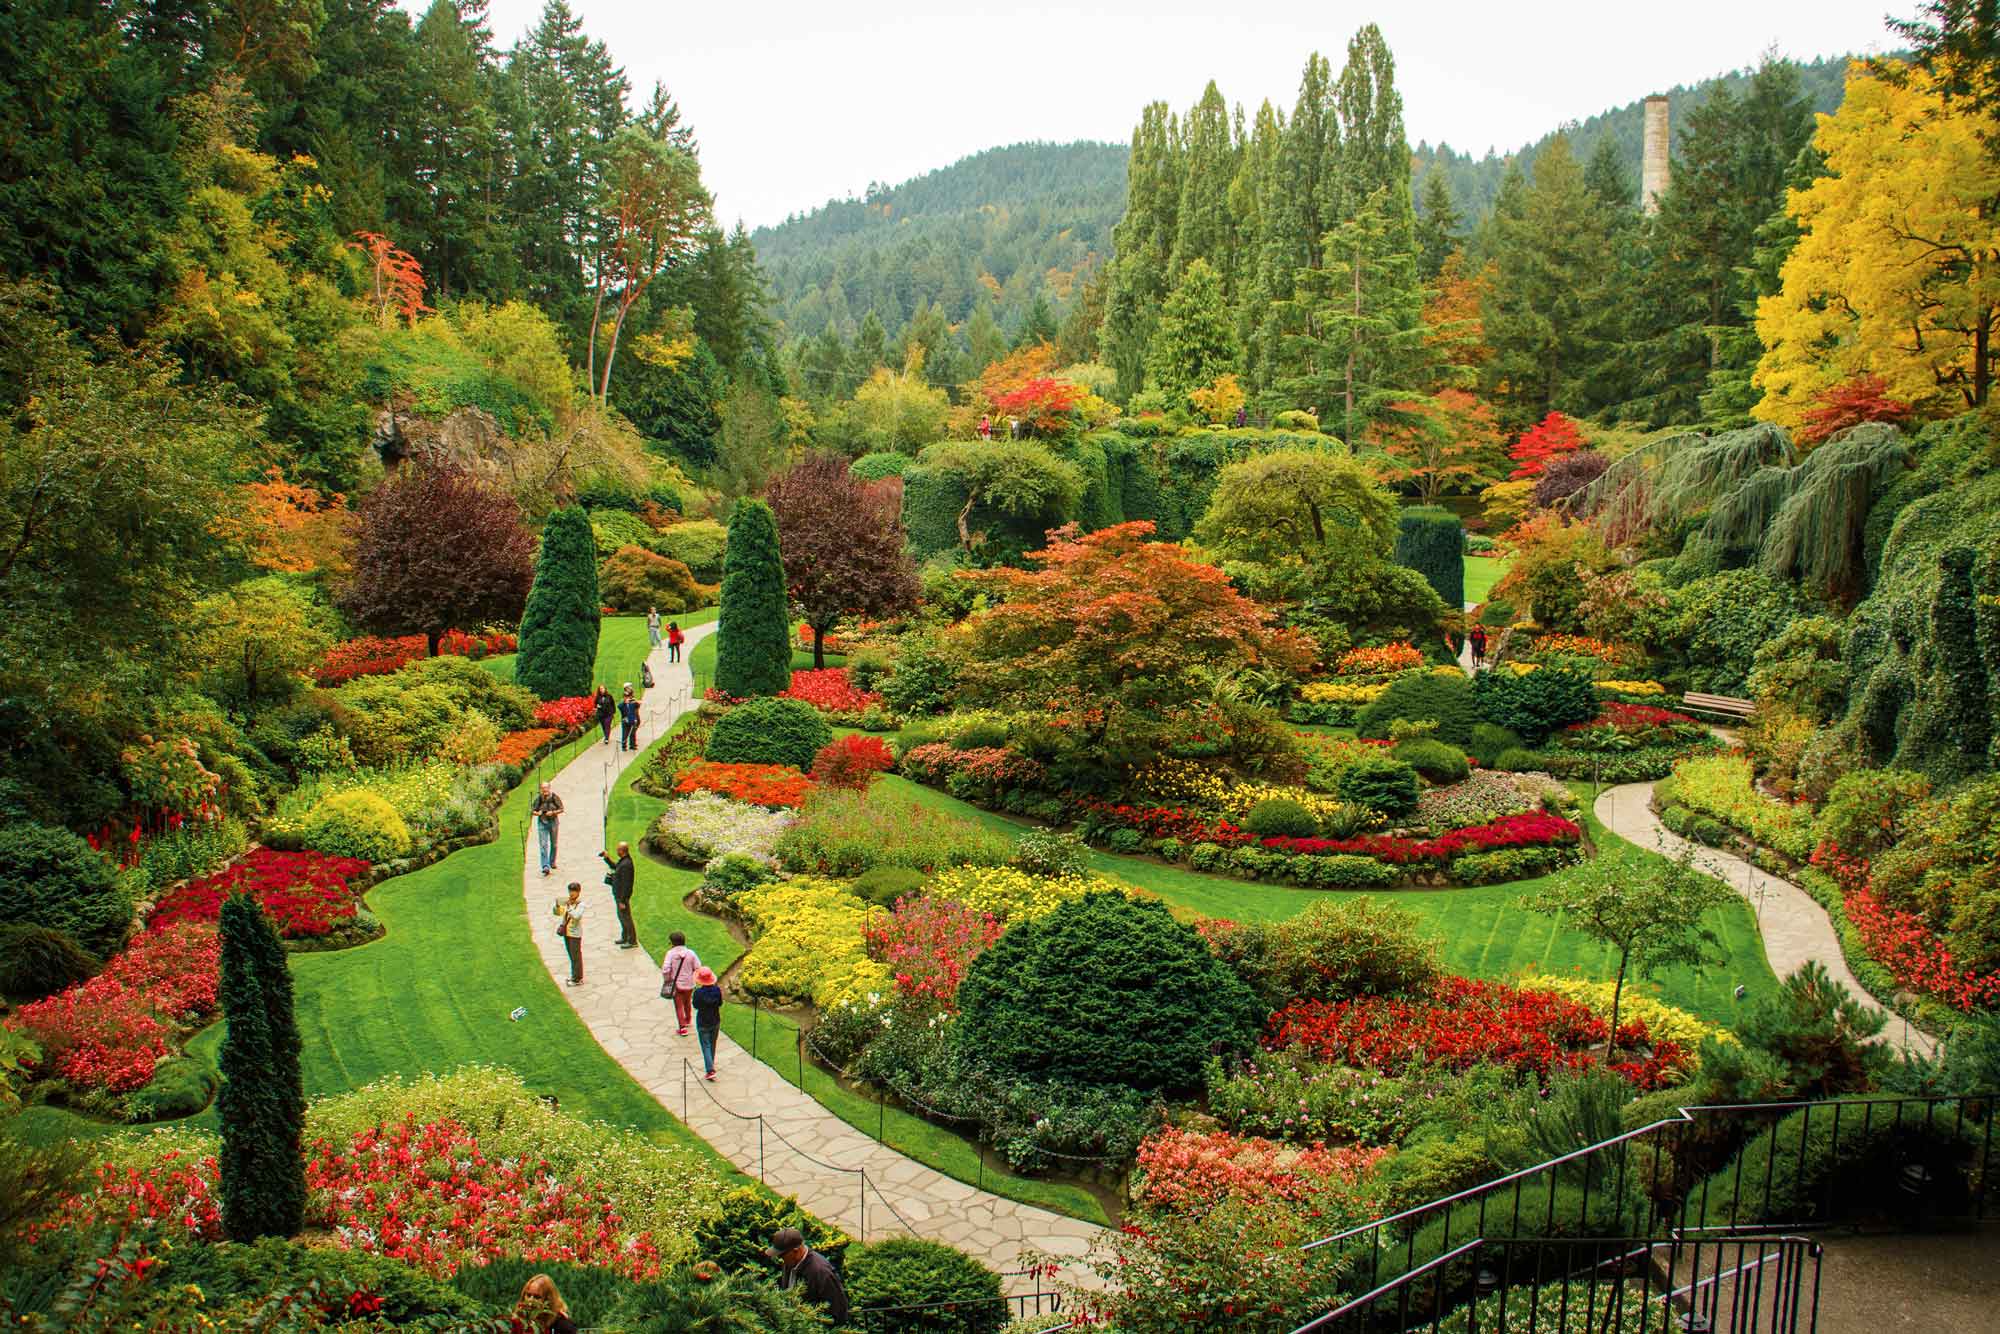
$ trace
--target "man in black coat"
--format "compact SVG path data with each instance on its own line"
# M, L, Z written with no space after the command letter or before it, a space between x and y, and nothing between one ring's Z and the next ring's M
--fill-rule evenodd
M637 946L636 930L631 913L631 903L636 877L636 868L628 843L622 841L617 844L617 856L615 860L610 852L600 852L601 857L612 870L605 880L612 890L621 934L617 943L619 948L633 948Z
M844 1322L849 1312L849 1302L839 1275L824 1256L806 1246L801 1232L797 1228L785 1227L773 1234L770 1255L779 1260L781 1266L780 1289L799 1287L808 1301L824 1308L832 1323L838 1325Z

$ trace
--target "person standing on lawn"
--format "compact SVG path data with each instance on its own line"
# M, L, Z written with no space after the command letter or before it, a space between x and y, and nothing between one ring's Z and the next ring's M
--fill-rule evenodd
M695 986L691 996L696 1032L705 1067L705 1078L710 1081L715 1080L715 1046L720 1023L720 1013L723 1003L723 994L713 970L704 966L698 968L694 976Z
M626 683L623 688L623 697L618 706L618 712L621 722L620 751L636 751L640 719L640 708L631 683Z
M671 998L675 1008L678 1035L687 1036L692 1015L692 995L699 973L706 972L694 951L687 946L684 932L675 931L670 934L670 948L662 961L660 994L662 998Z
M550 783L542 782L530 810L535 818L541 873L545 877L551 874L557 857L558 821L564 809L562 799L554 793Z
M558 919L558 934L562 938L569 961L571 974L566 984L573 987L581 985L584 979L581 946L581 936L586 908L581 900L582 884L574 881L568 885L568 899L556 901L554 912Z
M636 877L636 868L628 842L617 843L615 860L609 851L600 852L600 856L611 869L605 880L612 890L620 928L619 949L637 947L636 931L631 914L631 903Z
M606 687L599 685L594 692L594 714L602 732L603 740L609 743L612 723L617 715L617 709L612 696Z

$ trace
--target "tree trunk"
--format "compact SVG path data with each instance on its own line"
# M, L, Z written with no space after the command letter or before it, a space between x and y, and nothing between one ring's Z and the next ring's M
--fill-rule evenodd
M615 316L598 398L600 406L608 406L608 391L612 370L623 322L630 308L629 304L621 302L619 310Z
M1606 1064L1610 1063L1615 1050L1622 997L1622 989L1626 974L1626 956L1622 955L1614 984L1614 994L1606 1052Z
M588 337L587 350L586 384L594 385L596 381L595 358L595 349L597 333L601 319L601 313L605 289L600 260L600 271L596 288L591 325Z
M818 625L814 625L813 665L815 670L824 669L824 653L825 629Z
M1973 375L1973 407L1983 406L1987 402L1991 371L1990 364L1990 341L1994 312L1989 309L1978 322L1975 332Z
M437 657L439 645L443 631L439 630L425 631L427 642L428 656Z
M969 553L972 549L969 528L969 516L978 499L978 492L974 489L969 495L957 518L957 526L961 541L962 549Z

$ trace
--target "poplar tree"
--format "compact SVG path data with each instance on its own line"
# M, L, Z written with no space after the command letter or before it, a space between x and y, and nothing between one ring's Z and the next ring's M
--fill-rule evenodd
M221 1218L226 1235L240 1243L266 1236L290 1237L302 1228L305 1198L304 1164L301 1156L304 1104L291 980L283 946L254 897L235 894L221 907L219 1000L226 1027L219 1058L223 1082L218 1097L221 1139L218 1155Z
M1165 102L1157 102L1146 107L1132 140L1126 214L1112 231L1114 259L1110 269L1103 339L1104 356L1118 374L1120 392L1127 396L1141 388L1145 359L1158 311L1167 294L1168 266L1176 236L1181 176L1177 126Z
M1200 101L1190 110L1182 124L1182 173L1174 242L1168 268L1168 278L1177 283L1194 261L1206 261L1221 279L1226 295L1233 263L1232 249L1234 238L1227 191L1236 173L1237 148L1232 140L1228 109L1214 81L1209 82Z
M1307 60L1293 114L1285 125L1271 175L1265 183L1263 256L1259 276L1260 299L1267 304L1248 358L1252 387L1262 392L1294 370L1283 347L1283 304L1293 301L1299 271L1321 268L1321 240L1336 222L1340 186L1338 121L1333 104L1330 63L1316 52Z
M545 700L588 694L593 686L601 611L597 585L595 541L587 511L575 506L557 510L545 524L534 576L519 630L515 680Z
M791 654L789 606L777 526L772 510L763 500L743 500L732 511L724 560L714 687L729 696L746 697L777 694L789 687Z

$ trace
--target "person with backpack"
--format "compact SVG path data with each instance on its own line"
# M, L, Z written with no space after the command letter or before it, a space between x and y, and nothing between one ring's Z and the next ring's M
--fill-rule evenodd
M616 708L621 722L620 751L636 751L640 719L640 708L631 683L626 683L623 688L623 697Z
M671 999L675 1009L678 1035L687 1036L693 1012L693 993L699 973L705 971L694 951L687 946L684 932L675 931L670 934L670 949L662 960L660 996L664 999Z

